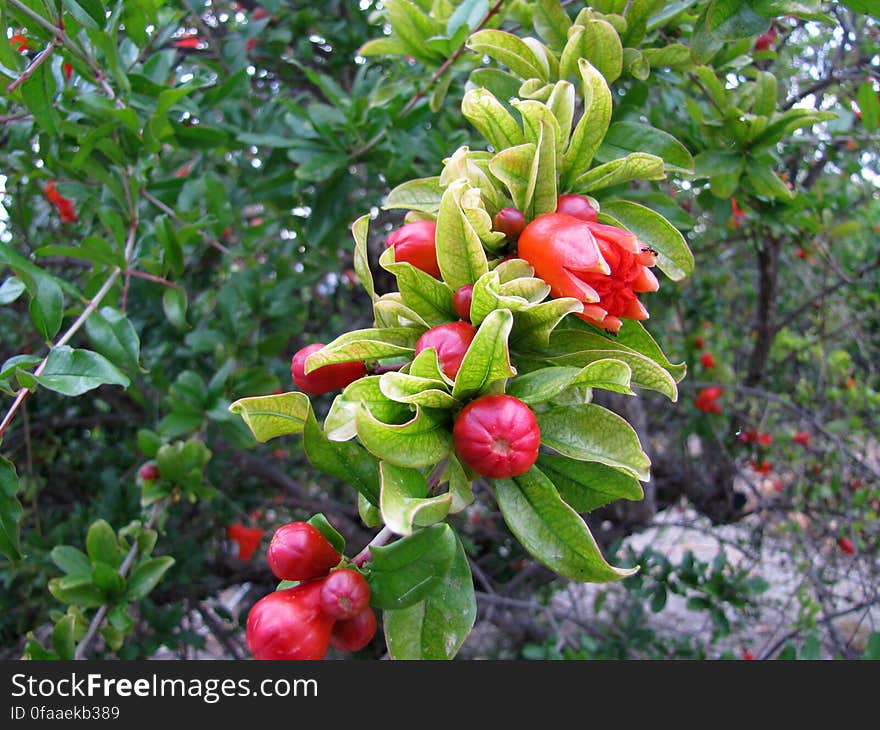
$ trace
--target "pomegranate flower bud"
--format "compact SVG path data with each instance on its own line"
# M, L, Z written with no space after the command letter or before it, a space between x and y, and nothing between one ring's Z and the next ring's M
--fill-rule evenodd
M623 318L641 320L648 319L648 313L637 297L638 293L656 291L660 285L649 267L656 265L656 253L643 245L635 235L617 227L579 219L563 214L554 213L538 217L527 226L520 238L519 255L533 266L537 275L548 284L554 297L575 297L584 303L584 309L578 316L585 320L612 332L619 331Z
M406 262L436 278L440 277L441 273L437 259L435 237L436 239L436 223L432 221L417 221L404 225L390 234L386 240L386 247L394 247L394 257L396 262Z

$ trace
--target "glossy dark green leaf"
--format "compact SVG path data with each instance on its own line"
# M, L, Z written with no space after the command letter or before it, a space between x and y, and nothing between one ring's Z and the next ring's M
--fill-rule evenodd
M384 610L406 608L422 601L443 582L452 565L458 545L456 535L450 526L444 523L420 530L387 546L371 548L368 580L371 590L371 605Z
M546 454L540 454L537 465L555 486L563 500L579 513L589 512L618 499L638 501L645 497L640 481L631 475L600 463L578 461L562 456Z
M596 158L603 162L608 162L634 152L650 153L662 158L666 169L679 172L692 172L694 168L694 159L685 146L669 133L641 122L621 121L612 124L596 154Z
M63 5L80 24L89 29L96 30L103 28L106 21L105 11L101 0L62 0Z
M66 614L55 624L51 636L51 642L54 651L60 660L69 660L73 659L76 645L75 640L75 629L76 619L74 615L70 614Z
M384 630L389 653L392 658L398 660L449 660L455 657L468 635L475 621L477 609L472 577L468 560L460 541L456 538L456 550L450 569L442 582L422 601L404 609L386 610L384 614Z
M188 329L189 325L186 318L187 304L187 297L184 289L178 289L166 288L163 294L162 304L165 315L169 322L176 328L180 330Z
M53 563L66 574L87 573L91 570L91 562L88 556L80 550L71 546L65 545L59 545L52 549L50 556Z
M142 562L135 567L129 577L126 598L132 601L139 600L151 592L169 569L173 566L175 559L169 556L152 558Z
M92 313L86 322L86 330L93 348L117 366L126 370L135 371L140 370L140 342L137 332L128 317L122 312L111 307L104 307Z
M18 477L13 463L0 455L0 551L11 560L19 560L22 556L20 550L20 525L22 514L22 508L17 498L19 487Z
M46 366L36 380L42 386L68 396L77 396L103 385L119 385L126 388L130 383L130 379L101 354L87 350L75 349L65 345L51 349Z
M20 295L26 291L26 286L18 277L10 277L5 280L0 288L0 306L14 302Z
M605 561L588 527L580 516L562 500L553 484L538 468L533 466L528 472L517 477L493 481L495 496L506 524L528 552L547 567L562 576L581 582L609 582L632 575L637 569L624 569L613 567Z
M105 599L101 591L94 585L91 575L76 574L50 580L47 588L51 595L63 603L74 605L85 609L98 607L104 603Z
M116 533L104 519L96 520L90 527L86 537L86 551L90 559L94 562L102 562L115 569L121 564L123 557Z

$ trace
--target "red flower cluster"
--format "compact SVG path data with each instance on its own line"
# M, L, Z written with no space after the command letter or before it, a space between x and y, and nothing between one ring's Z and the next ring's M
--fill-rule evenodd
M744 223L746 216L745 211L740 208L735 198L730 198L731 208L731 216L728 222L728 226L735 229L740 227Z
M554 297L573 297L584 303L584 311L577 316L611 332L618 332L623 319L646 320L649 314L637 297L638 293L656 291L660 286L650 267L656 265L657 253L644 246L634 234L617 227L562 213L550 213L538 217L526 226L519 238L518 255L530 263L536 274L548 284Z
M756 460L751 460L750 465L755 473L765 475L769 473L772 469L772 462L764 459L759 462Z
M250 560L258 548L262 540L264 533L262 529L248 527L240 523L231 524L227 529L227 536L238 544L239 558L244 561Z
M51 181L46 185L45 194L47 199L57 210L62 223L70 223L78 221L78 217L74 207L73 201L60 195L56 189L56 181Z
M715 386L703 389L698 393L694 400L696 408L706 413L715 414L720 414L723 410L721 404L717 402L718 398L723 394L723 388Z
M282 526L273 536L268 554L270 568L280 580L301 581L297 586L272 592L256 603L249 612L246 631L247 644L255 658L265 660L314 660L323 658L330 645L341 651L354 652L364 648L375 634L377 623L375 614L369 604L371 592L368 583L356 569L336 567L343 557L315 527L303 521Z
M761 446L770 446L773 442L773 438L771 434L767 432L762 432L756 429L747 429L740 432L737 437L739 442L745 444L755 443Z
M716 366L716 361L713 354L709 352L701 354L700 361L701 365L706 369L714 369Z
M12 36L9 40L10 46L20 53L23 54L27 52L28 48L27 38L24 34L18 33Z

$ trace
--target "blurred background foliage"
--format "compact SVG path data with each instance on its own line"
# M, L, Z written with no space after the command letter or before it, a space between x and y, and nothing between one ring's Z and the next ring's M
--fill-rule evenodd
M158 530L155 554L168 557L147 598L131 592L94 649L101 655L151 656L161 647L186 655L213 640L229 656L245 656L239 619L213 598L232 589L245 608L274 584L262 560L245 559L227 529L236 523L270 532L281 523L322 511L354 545L368 541L351 488L313 472L296 440L257 445L228 404L237 398L291 389L289 359L302 345L371 324L370 299L355 285L349 224L366 211L376 216L373 262L400 215L379 210L387 190L408 179L432 175L458 146L480 144L459 111L469 73L489 62L454 36L425 43L418 17L449 19L459 4L474 18L487 14L489 2L294 2L10 0L2 6L0 122L0 387L4 392L2 451L19 475L4 481L3 527L20 524L22 559L0 561L0 646L5 656L21 656L27 631L62 656L87 630L87 604L46 584L63 571L57 545L83 546L96 519L144 536ZM655 551L620 547L622 537L650 528L668 507L682 508L710 532L734 523L749 550L783 535L786 554L803 579L784 625L788 642L763 644L764 656L854 656L877 649L875 639L853 644L832 627L837 613L870 619L877 605L880 269L878 175L880 23L868 3L606 2L591 5L605 15L643 13L643 27L633 23L628 67L614 86L614 121L649 124L675 135L695 158L695 169L625 189L628 199L646 201L684 232L696 257L696 274L678 285L666 281L651 303L652 327L670 357L689 366L678 404L649 393L608 402L635 424L655 466L644 503L603 508L589 518L602 545L646 567L622 595L598 592L592 619L571 634L560 629L552 598L561 586L546 569L528 564L499 526L486 493L461 518L488 622L504 628L507 641L481 643L471 655L580 658L741 655L715 644L760 604L769 584L757 560L747 570L725 558L669 560ZM667 594L686 597L688 611L709 615L713 628L698 642L646 633L644 614L664 609ZM488 24L527 36L552 2L515 0L494 4ZM35 395L14 406L48 350L71 330L76 359L73 378L53 362ZM390 55L359 54L368 39L415 34L409 48ZM155 459L163 472L156 484L146 484L138 469ZM602 613L607 594L627 609ZM567 1L563 11L573 20L584 4ZM706 408L705 388L722 388Z

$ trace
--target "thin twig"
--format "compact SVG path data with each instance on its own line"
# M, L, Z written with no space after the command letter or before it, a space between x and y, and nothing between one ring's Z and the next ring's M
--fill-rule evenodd
M108 604L102 604L94 615L84 636L77 646L74 653L74 660L82 660L87 658L91 643L102 625L109 611ZM136 539L130 548L118 570L119 575L125 578L140 553ZM158 518L161 502L153 505L150 515L144 527L149 530L154 526Z
M49 43L45 49L40 53L20 75L7 86L6 93L10 94L29 79L44 62L51 56L58 44L57 39Z
M350 561L356 566L360 567L366 563L370 557L370 548L386 544L395 534L385 525L380 532L376 534L372 540Z

